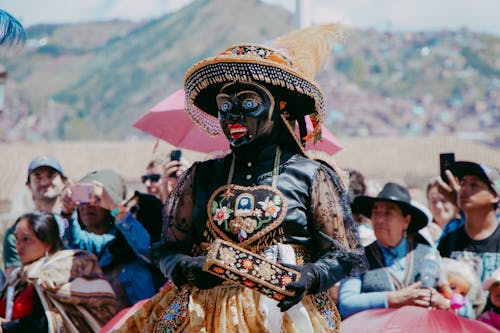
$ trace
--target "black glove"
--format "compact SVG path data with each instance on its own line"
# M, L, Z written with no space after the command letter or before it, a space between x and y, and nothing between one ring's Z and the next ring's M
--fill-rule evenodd
M223 279L202 270L203 266L206 262L206 256L198 256L196 257L184 256L177 264L172 273L172 281L179 289L183 284L188 284L196 287L200 289L210 289L222 283Z
M301 301L304 296L308 293L312 294L313 293L317 292L319 285L319 275L314 264L308 263L301 267L292 265L282 264L296 270L301 273L300 279L296 282L288 283L285 288L295 292L295 296L287 296L282 300L278 304L279 309L280 307L281 312L285 312L294 305Z

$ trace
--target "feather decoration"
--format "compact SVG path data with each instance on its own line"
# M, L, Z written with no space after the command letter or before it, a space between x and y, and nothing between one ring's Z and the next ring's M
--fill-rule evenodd
M0 45L6 45L11 46L15 44L21 44L25 42L26 36L25 31L21 23L14 17L4 10L0 9Z
M319 70L324 60L328 59L332 48L336 41L344 40L344 34L339 25L333 24L313 26L294 31L280 37L272 43L272 47L284 53L289 56L293 64L301 70L308 78L313 79Z

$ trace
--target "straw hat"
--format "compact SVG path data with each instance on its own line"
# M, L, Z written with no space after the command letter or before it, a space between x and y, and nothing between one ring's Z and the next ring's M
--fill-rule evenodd
M319 140L321 136L321 125L326 117L323 94L315 81L314 77L323 61L330 53L331 48L340 35L338 27L333 24L320 26L314 26L295 31L283 36L272 42L270 46L251 44L241 44L230 47L217 55L200 61L187 71L185 76L186 110L192 119L211 135L217 135L222 133L219 125L217 105L215 97L223 85L230 82L250 83L255 82L266 86L272 93L282 96L287 104L280 107L281 115L289 130L303 149L302 140ZM310 116L314 128L312 132L300 137L295 135L295 121L303 122L305 115Z

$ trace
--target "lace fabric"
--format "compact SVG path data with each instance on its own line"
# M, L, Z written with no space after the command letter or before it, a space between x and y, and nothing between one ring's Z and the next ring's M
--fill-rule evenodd
M350 208L347 198L347 189L336 172L326 165L322 165L314 178L311 193L311 199L312 221L311 225L314 230L311 234L317 236L316 240L319 245L320 253L327 251L331 252L328 257L334 256L339 262L350 265L351 269L349 275L350 276L356 275L364 272L367 268L367 264L364 252Z

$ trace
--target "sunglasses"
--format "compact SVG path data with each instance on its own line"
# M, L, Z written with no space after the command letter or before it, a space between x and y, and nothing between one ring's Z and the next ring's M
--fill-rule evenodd
M141 176L142 183L146 183L148 179L149 180L153 183L155 183L159 181L161 177L161 175L159 174L147 174L149 175L145 175Z

